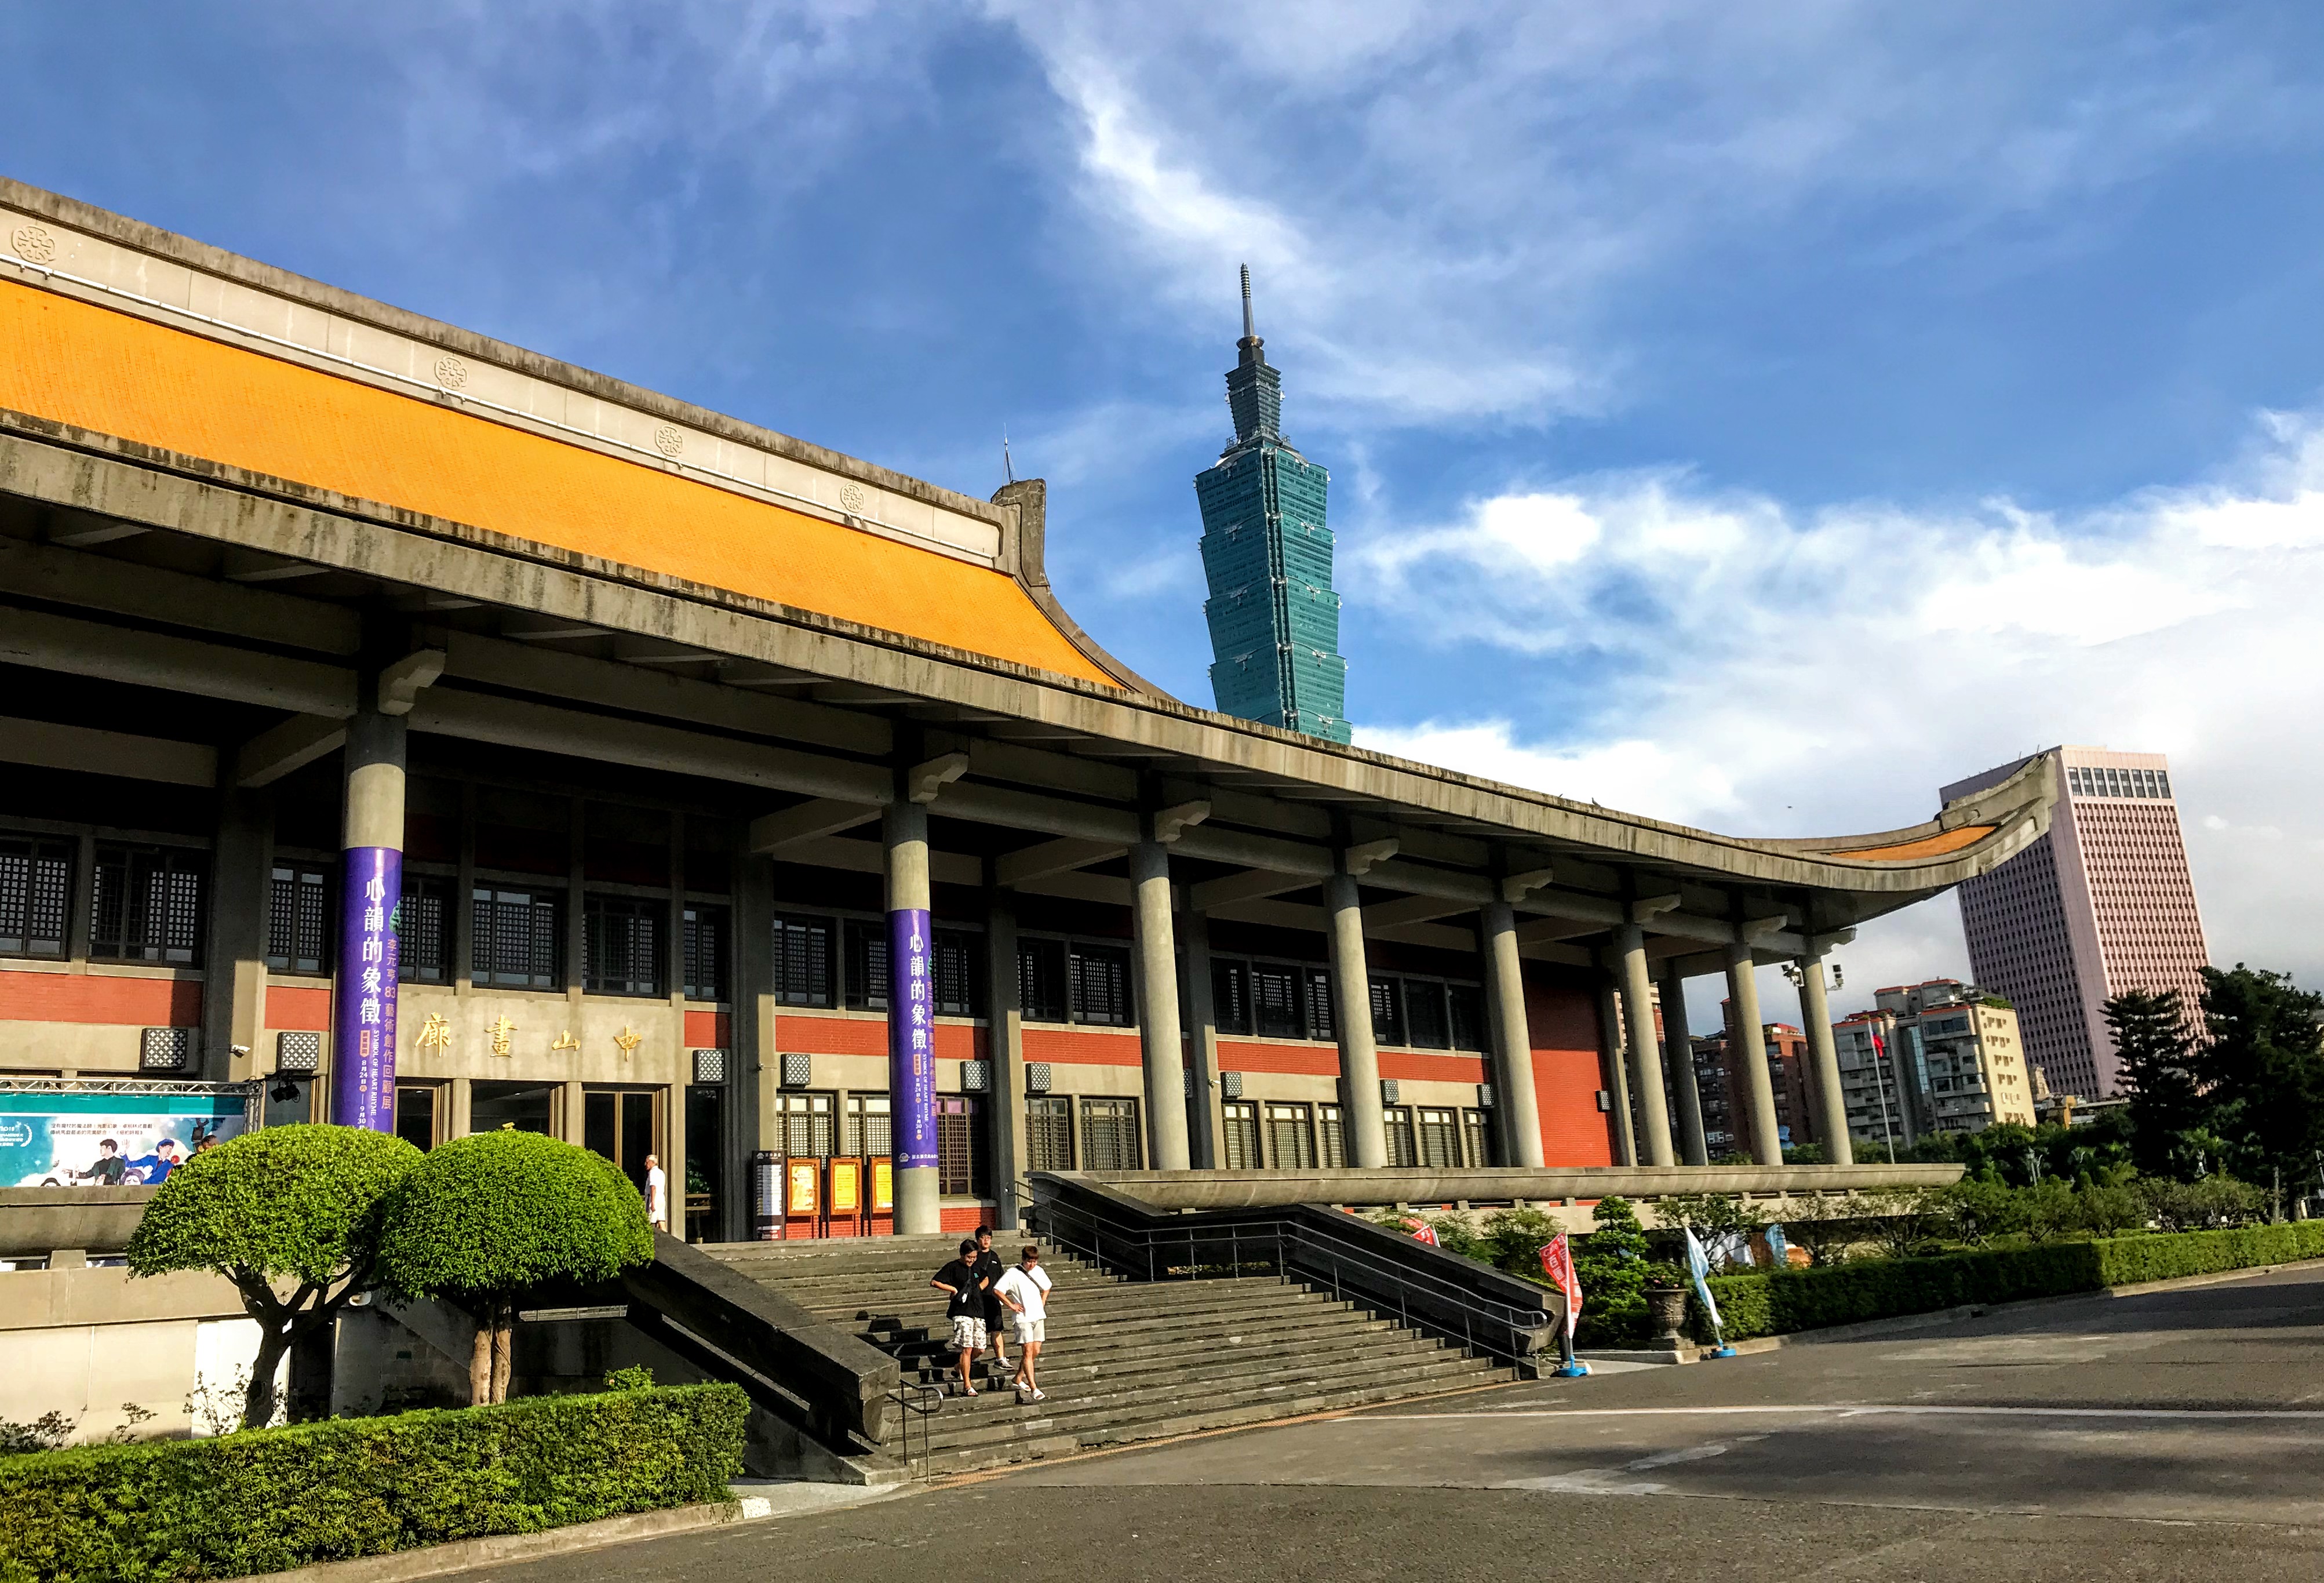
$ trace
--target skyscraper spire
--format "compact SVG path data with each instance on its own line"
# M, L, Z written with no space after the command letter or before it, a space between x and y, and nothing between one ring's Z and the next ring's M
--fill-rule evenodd
M1247 264L1240 265L1240 285L1242 303L1243 338L1247 340L1256 339L1251 296L1250 270Z

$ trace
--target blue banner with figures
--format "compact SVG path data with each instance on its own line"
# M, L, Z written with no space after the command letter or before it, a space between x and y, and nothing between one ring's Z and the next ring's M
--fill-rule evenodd
M0 1184L23 1187L56 1187L156 1184L192 1155L245 1131L247 1097L243 1094L30 1091L0 1094Z

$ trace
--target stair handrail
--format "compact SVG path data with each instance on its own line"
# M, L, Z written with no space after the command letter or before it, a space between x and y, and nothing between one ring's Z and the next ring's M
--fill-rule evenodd
M1037 1229L1056 1243L1119 1273L1149 1281L1167 1278L1172 1254L1184 1251L1184 1269L1222 1264L1240 1273L1246 1251L1272 1253L1268 1263L1282 1275L1329 1288L1336 1296L1527 1371L1554 1338L1545 1289L1337 1210L1308 1204L1268 1210L1159 1211L1111 1187L1066 1173L1038 1171L1026 1185L1032 1190Z
M921 1463L924 1473L932 1459L932 1430L927 1421L941 1411L945 1397L942 1388L917 1380L902 1380L896 1391L888 1393L899 1411L900 1444L907 1478L912 1477L911 1430L914 1421L919 1421L921 1436Z

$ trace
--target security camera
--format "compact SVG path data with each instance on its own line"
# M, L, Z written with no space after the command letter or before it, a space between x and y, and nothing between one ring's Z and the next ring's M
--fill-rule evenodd
M239 1044L230 1045L230 1051L232 1055L238 1058L247 1057L253 1052L250 1046Z

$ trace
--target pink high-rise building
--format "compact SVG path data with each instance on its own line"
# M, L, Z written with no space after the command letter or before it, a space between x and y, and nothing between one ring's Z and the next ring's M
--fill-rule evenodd
M2118 1069L2101 1011L2106 999L2130 991L2178 990L2191 1019L2200 1006L2200 970L2209 960L2165 756L2062 745L2046 752L2059 776L2060 807L2048 834L1998 867L1958 887L1973 978L2015 1003L2027 1060L2043 1069L2052 1092L2098 1099L2115 1091ZM1950 801L2001 781L2029 761L2023 759L1942 788L1941 798Z

